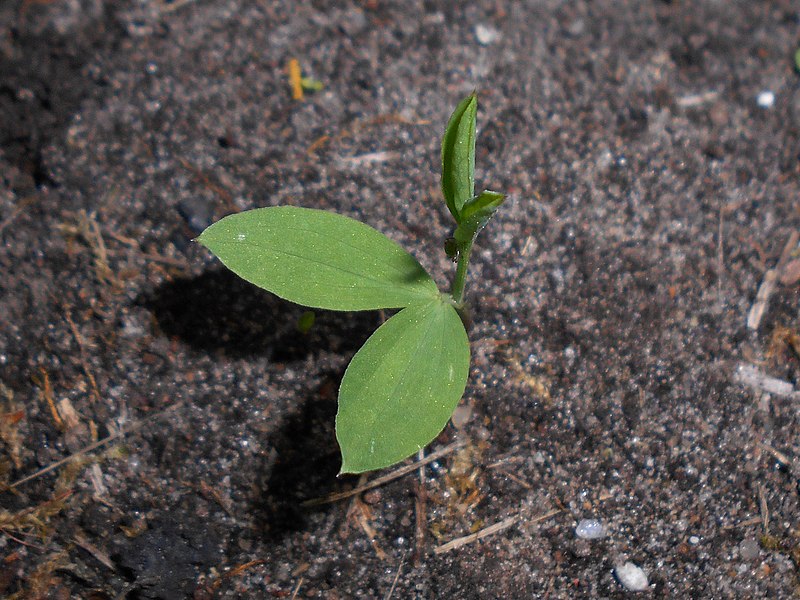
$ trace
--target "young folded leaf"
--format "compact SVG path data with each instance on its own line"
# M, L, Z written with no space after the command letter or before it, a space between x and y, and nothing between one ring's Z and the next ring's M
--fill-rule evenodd
M321 210L282 206L256 209L228 216L206 229L198 239L232 271L244 279L289 301L315 308L349 311L404 307L413 304L426 303L440 296L437 286L417 260L393 241L367 225L344 216Z
M426 304L409 306L392 317L379 328L356 354L346 371L340 388L336 432L342 455L342 473L358 473L391 465L415 453L433 440L445 426L465 389L469 368L470 355L469 344L463 324L452 304L442 298Z
M475 237L494 215L496 211L505 199L505 195L487 190L483 192L464 206L461 212L461 219L454 233L454 237L458 244L462 244L471 243Z
M459 103L451 116L444 133L441 152L442 158L442 170L441 187L448 209L458 224L460 221L461 208L474 197L474 176L476 129L477 98L474 92Z

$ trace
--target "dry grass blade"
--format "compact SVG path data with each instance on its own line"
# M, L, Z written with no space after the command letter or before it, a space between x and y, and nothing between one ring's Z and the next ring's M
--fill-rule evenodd
M93 557L110 570L116 571L117 569L113 562L106 552L102 551L98 547L91 543L81 534L76 534L73 538L73 542L78 546L93 556Z
M503 531L513 526L521 519L520 515L512 515L475 533L452 540L435 548L434 553L438 555L457 549ZM548 519L563 511L560 509L556 509L532 519L530 522L535 523Z
M401 574L406 555L405 552L401 558L399 565L392 584L384 600L390 600L395 590L398 581Z
M301 587L304 582L304 578L300 577L293 591L291 598L291 600L295 600L297 597Z
M777 264L775 268L767 270L757 292L756 299L748 315L747 324L748 328L752 330L757 330L764 314L768 306L769 300L776 287L779 277L783 274L787 264L789 264L792 254L796 247L800 238L800 232L794 230L787 240Z
M429 455L425 458L408 465L399 468L394 471L365 484L344 492L333 493L322 497L308 500L303 502L300 506L307 507L316 506L339 501L359 494L399 478L451 453L465 445L465 441L457 441Z

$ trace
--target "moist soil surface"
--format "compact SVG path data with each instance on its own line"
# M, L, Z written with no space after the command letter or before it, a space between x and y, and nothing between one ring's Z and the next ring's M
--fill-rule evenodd
M164 0L66 2L19 0L0 5L0 378L0 595L9 598L476 598L623 598L634 594L616 569L629 561L647 574L646 598L792 598L800 588L800 423L800 324L796 237L800 222L800 77L794 69L800 10L795 2L540 2ZM360 477L337 477L339 457L333 429L338 383L351 356L388 314L319 312L308 334L296 327L304 310L240 281L191 239L217 218L247 208L284 204L328 209L363 220L408 248L445 288L455 270L441 248L453 227L439 191L439 139L453 106L474 89L479 94L477 186L507 192L510 199L477 241L470 279L472 368L458 416L425 452L448 449L440 459L360 495L309 507L303 501L355 488ZM287 66L291 59L322 88L293 100ZM601 538L581 537L583 519L600 521Z

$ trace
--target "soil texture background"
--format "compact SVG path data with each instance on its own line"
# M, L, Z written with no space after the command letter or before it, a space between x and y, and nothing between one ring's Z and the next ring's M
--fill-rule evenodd
M18 0L0 6L0 595L9 598L177 599L238 598L621 598L634 595L615 569L630 561L648 576L643 598L792 598L800 591L800 267L800 80L792 58L800 40L800 6L792 1L509 2L265 0ZM441 248L453 229L439 191L439 141L452 107L474 89L479 94L477 186L509 193L508 202L478 240L470 276L472 367L463 405L427 453L448 449L439 459L363 494L307 508L303 501L354 488L359 477L336 478L339 460L333 429L338 384L349 359L386 315L320 312L307 335L295 326L304 310L240 281L191 240L207 225L233 211L282 204L328 209L365 221L407 247L444 287L455 271ZM292 60L322 88L294 100L286 66ZM598 519L605 535L589 540L575 529L583 519Z

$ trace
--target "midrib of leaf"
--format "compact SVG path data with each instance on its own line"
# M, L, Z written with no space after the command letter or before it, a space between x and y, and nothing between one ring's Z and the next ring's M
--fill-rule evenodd
M294 258L306 263L323 265L334 271L351 275L375 283L374 289L386 289L387 285L386 282L373 276L365 276L363 272L352 271L339 266L321 260L308 258L308 257L277 249L273 246L266 244L255 244L245 241L238 240L234 242L221 242L216 245L221 246L227 246L236 247L247 246L259 249L265 249L275 254ZM411 288L406 290L411 294L424 298L431 298L432 295L420 293L421 290ZM392 267L397 274L406 275L407 273L396 267ZM326 286L346 288L349 286L338 286L326 283Z
M344 240L339 238L335 238L335 243L345 246L366 255L370 254L370 251L362 247L357 246ZM287 230L310 234L325 239L318 231L316 231L298 227L286 227ZM400 267L396 265L386 264L394 271L401 274L406 274L406 272ZM401 247L396 242L387 236L386 237L401 249ZM411 257L419 264L413 256L403 250L404 253Z

